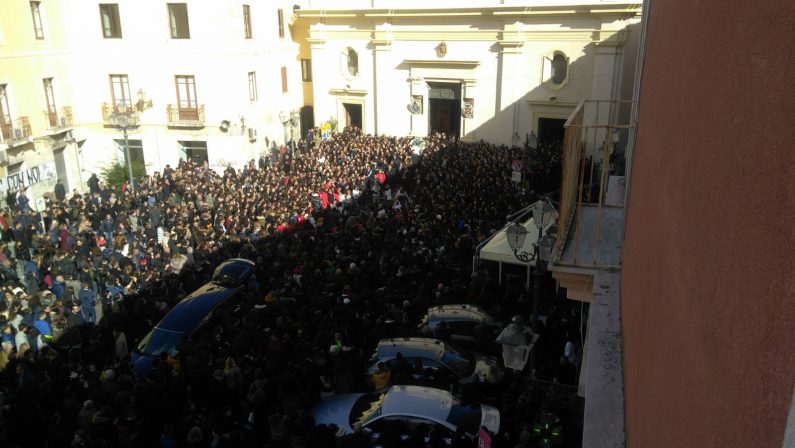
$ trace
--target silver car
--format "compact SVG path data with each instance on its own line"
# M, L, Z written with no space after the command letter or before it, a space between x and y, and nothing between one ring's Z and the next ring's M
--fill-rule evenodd
M431 373L431 377L435 378L440 369L444 369L461 384L466 384L476 382L488 382L494 384L502 380L503 374L503 369L497 358L459 348L451 344L436 339L415 337L404 338L384 339L379 342L375 353L371 359L371 363L367 374L372 375L377 369L378 363L384 362L390 369L396 365L398 352L405 359L409 367L413 369L415 380L420 374L415 367L421 365L422 373Z
M312 411L316 424L334 424L349 434L357 424L375 440L390 425L403 436L408 436L420 425L425 425L428 430L435 429L441 430L448 442L459 427L463 428L470 436L474 437L482 425L494 433L500 432L500 414L497 408L483 404L465 402L448 391L428 387L404 385L390 387L367 394L358 393L338 395L325 400L314 407Z
M420 333L461 344L472 344L477 342L476 334L478 326L488 333L498 333L502 325L494 319L484 310L478 306L466 304L453 304L431 307L423 318L418 329Z

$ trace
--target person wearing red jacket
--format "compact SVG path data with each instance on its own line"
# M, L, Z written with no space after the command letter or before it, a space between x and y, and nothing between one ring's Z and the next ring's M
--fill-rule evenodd
M386 175L383 171L379 170L374 176L378 181L379 183L383 185L386 181Z

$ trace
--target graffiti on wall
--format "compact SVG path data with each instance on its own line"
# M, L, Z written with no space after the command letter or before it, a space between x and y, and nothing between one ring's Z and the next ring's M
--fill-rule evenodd
M20 170L17 172L0 179L0 191L6 191L10 189L17 190L23 187L29 187L41 183L57 179L57 174L54 160L46 163L29 168Z

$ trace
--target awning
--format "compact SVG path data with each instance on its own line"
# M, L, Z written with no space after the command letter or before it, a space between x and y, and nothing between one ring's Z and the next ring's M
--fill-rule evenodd
M479 259L524 266L535 266L535 260L528 263L523 262L517 259L510 247L507 240L506 230L509 224L493 235L491 239L481 248L478 255ZM528 232L523 247L521 251L532 253L534 244L538 242L538 230L534 222L532 217L528 220L521 223ZM545 219L546 225L542 231L546 233L550 227L554 225L557 219L557 212L552 211L549 219Z

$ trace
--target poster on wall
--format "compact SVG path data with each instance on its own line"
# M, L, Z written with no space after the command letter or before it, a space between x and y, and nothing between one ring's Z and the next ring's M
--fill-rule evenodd
M17 172L0 179L0 191L4 192L10 189L18 190L23 187L28 187L55 179L57 175L54 160L46 163L29 168L20 170Z
M474 98L464 98L462 111L463 117L469 119L473 118L474 112Z

